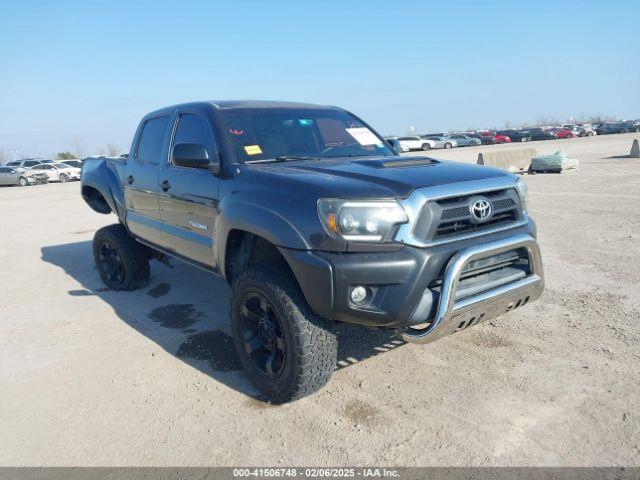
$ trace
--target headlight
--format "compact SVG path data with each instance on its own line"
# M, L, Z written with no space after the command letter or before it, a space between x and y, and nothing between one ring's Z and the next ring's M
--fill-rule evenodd
M318 204L318 212L322 225L329 235L349 241L372 242L385 242L391 240L398 224L406 223L408 218L403 208L395 201L354 201L335 199L319 199Z
M528 211L527 210L528 196L527 187L525 181L522 177L517 177L516 182L516 187L524 212Z

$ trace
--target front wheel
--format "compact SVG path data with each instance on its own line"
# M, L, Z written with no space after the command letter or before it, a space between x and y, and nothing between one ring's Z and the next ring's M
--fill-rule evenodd
M66 183L68 180L68 178L66 174L61 174L59 178L60 182L62 183Z
M18 180L18 185L23 187L28 185L28 180L24 177L20 177Z
M93 247L94 260L101 278L106 286L113 290L133 290L146 286L149 280L150 272L149 262L150 256L149 249L132 238L121 224L116 224L104 227L98 230L94 236Z
M523 143L528 141L528 138L526 137L522 137L521 139L521 143L522 141Z
M422 143L421 150L423 151L427 151L431 149L430 144L426 143L424 143L423 145Z
M446 148L444 149L448 149L452 148L452 144L448 142L446 143L445 143L444 147Z
M329 381L337 362L337 340L329 321L321 318L312 312L295 281L290 275L259 269L250 268L241 274L233 283L233 293L231 301L231 326L235 347L244 370L254 385L271 401L281 403L295 400L318 391Z

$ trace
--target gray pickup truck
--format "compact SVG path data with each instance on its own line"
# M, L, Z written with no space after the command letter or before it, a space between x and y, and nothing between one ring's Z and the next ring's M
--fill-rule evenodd
M340 108L296 103L252 101L212 101L178 105L155 111L142 118L127 159L101 158L86 160L82 174L82 196L92 209L102 214L116 213L119 223L98 230L92 247L98 270L108 288L131 291L149 282L149 261L171 256L222 276L232 288L231 329L241 364L252 382L273 402L287 402L319 390L329 379L337 363L337 340L332 327L337 321L397 330L406 342L427 343L535 301L543 292L543 273L535 226L527 213L525 181L499 169L416 156L403 156L360 118Z

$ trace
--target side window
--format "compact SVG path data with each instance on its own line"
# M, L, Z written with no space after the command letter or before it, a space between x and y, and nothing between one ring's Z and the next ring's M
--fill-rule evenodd
M208 123L206 119L200 115L188 113L180 114L175 135L174 144L185 143L193 143L205 146L210 160L212 160L216 151L214 144L214 140Z
M15 161L7 163L7 166L19 166L20 164L20 162L18 161Z
M136 152L136 159L140 162L155 165L159 165L166 132L170 121L170 116L164 116L153 118L146 121L142 131Z

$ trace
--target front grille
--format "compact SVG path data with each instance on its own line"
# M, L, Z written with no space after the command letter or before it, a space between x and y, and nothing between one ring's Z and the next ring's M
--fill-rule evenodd
M461 274L457 285L456 298L458 300L480 293L523 278L531 273L531 268L528 256L524 249L517 249L508 252L473 261L466 265ZM437 279L430 284L429 288L439 293L443 282L444 271L442 271Z
M489 192L480 192L463 196L451 197L426 203L422 210L413 233L423 241L437 241L451 239L459 235L474 233L480 234L484 231L495 227L517 222L522 216L519 198L514 188ZM483 221L476 220L471 211L471 206L477 199L485 199L490 202L492 209L491 217Z
M457 221L441 223L439 227L436 230L435 237L437 239L451 235L480 231L504 222L516 220L516 214L513 212L506 212L492 215L491 219L480 224L472 222L471 220L465 219Z

